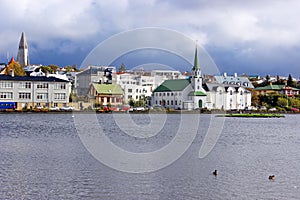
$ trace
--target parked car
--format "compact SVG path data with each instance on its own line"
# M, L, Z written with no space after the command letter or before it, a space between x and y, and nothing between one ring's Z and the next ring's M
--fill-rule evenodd
M132 109L135 111L145 111L145 108L143 107L137 107Z
M264 111L268 109L264 106L262 106L261 105L260 110Z
M60 111L60 108L58 107L50 107L49 110L52 111Z
M74 109L75 108L71 106L68 106L60 108L60 110L65 111L73 111Z
M291 111L296 113L300 112L298 108L291 108Z
M275 108L270 108L269 111L274 112L278 110Z

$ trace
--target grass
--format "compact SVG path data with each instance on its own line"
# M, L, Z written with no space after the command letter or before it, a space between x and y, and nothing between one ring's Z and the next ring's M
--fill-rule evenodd
M243 113L245 114L241 113L243 114L230 114L218 115L218 117L236 117L253 118L278 118L285 117L284 115L280 114L264 113Z

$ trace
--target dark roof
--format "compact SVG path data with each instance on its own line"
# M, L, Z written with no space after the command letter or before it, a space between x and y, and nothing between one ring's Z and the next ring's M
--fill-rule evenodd
M177 91L181 91L185 89L190 83L191 82L187 79L177 79L173 80L167 80L165 81L152 92L160 92Z
M49 82L70 82L68 81L54 77L38 76L16 76L4 75L0 75L0 81L4 81L2 80L9 81L32 81Z

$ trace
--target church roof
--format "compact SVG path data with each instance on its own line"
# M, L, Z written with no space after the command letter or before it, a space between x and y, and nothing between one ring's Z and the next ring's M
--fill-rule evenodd
M165 81L152 92L162 92L177 91L181 91L185 89L190 83L191 82L187 79L178 79L174 80L167 80Z
M190 96L207 96L204 92L198 91L192 91L187 95Z
M24 32L22 32L21 37L19 44L19 48L23 48L22 49L24 48L27 49L28 47L28 46Z
M96 90L98 94L102 94L117 95L122 95L123 93L123 91L121 87L119 86L121 85L115 84L105 84L93 83L93 86Z
M197 69L200 69L198 57L197 48L197 46L195 50L194 64L192 71L193 69L193 71Z

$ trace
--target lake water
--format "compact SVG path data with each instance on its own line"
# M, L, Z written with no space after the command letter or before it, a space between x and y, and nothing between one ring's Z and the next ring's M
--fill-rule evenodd
M144 173L126 173L111 168L103 164L93 157L85 147L77 133L73 120L80 116L69 114L0 114L0 199L299 199L300 193L300 115L288 115L284 118L252 119L236 118L226 118L220 137L211 152L201 160L198 155L211 119L212 115L201 115L197 134L190 147L180 158L170 165L157 171ZM145 137L141 135L133 137L125 133L135 128L128 125L121 128L113 114L97 114L96 116L104 131L112 142L121 148L137 153L154 151L167 145L175 136L180 126L181 120L181 114L173 114L167 115L162 128L155 130L158 134ZM140 126L144 126L145 134L148 134L147 127L151 120L148 115L138 114L125 114L117 116L118 120L129 117ZM277 178L273 181L268 180L268 176L274 174ZM216 168L220 174L216 177L211 174ZM197 115L188 115L193 120Z

